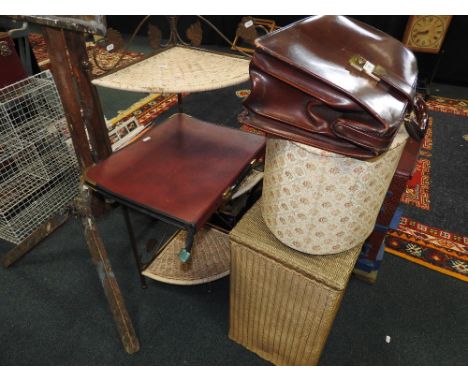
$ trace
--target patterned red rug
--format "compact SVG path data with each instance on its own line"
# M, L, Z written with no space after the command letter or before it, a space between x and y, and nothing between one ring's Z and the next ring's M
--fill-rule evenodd
M135 108L126 118L136 117L140 125L146 126L151 123L154 119L162 113L166 111L171 107L177 103L177 95L175 94L164 95L158 94L154 94L152 98L150 96L145 98L138 102L139 107Z
M424 210L430 210L430 177L431 159L430 161L432 146L432 117L429 120L429 126L424 140L420 149L415 171L412 178L407 183L405 192L402 195L401 202L415 206Z
M50 68L50 63L48 55L46 43L42 34L32 33L28 36L35 57L39 67L42 71ZM120 53L107 52L103 47L98 55L98 57L102 67L107 68L120 57ZM122 59L116 67L121 67L140 60L144 57L144 53L126 51ZM87 45L87 49L92 68L91 72L94 78L103 74L106 72L96 66L93 56L94 43L88 41Z
M135 141L148 131L149 128L153 127L153 121L160 115L179 102L176 94L160 95L162 94L150 94L132 105L124 111L120 111L117 116L108 121L107 126L111 142L113 145L124 139L126 143L119 145L120 148ZM120 128L135 120L140 128L138 133L132 136L130 135L131 130L127 128Z
M124 144L129 144L137 139L146 132L155 118L177 103L177 95L173 94L162 95L160 94L152 94L140 100L125 110L120 112L117 116L111 119L108 128L110 135L111 143L114 144L119 140L125 138L126 134L130 134L130 129L125 129L119 130L119 134L110 134L116 127L125 125L129 120L136 119L141 131L126 142ZM45 70L50 68L50 63L47 50L47 46L42 34L32 33L28 37L35 57L41 70ZM107 52L103 47L99 52L97 58L102 67L108 67L120 57L120 52ZM132 62L136 62L144 58L144 53L126 51L122 59L116 67L126 66ZM94 43L89 41L86 46L90 63L91 63L93 78L106 73L96 65L93 55ZM124 134L121 132L125 130Z
M403 216L397 229L388 231L385 241L385 251L431 269L464 281L468 281L468 237L445 231L435 227L431 227ZM429 195L432 141L432 118L428 132L420 150L416 171L412 179L408 182L406 191L402 196L401 201L426 210L430 210L430 200ZM429 110L447 113L462 116L468 116L468 101L438 97L432 97L427 102Z
M468 100L453 99L442 97L432 97L426 102L429 109L434 111L438 111L452 114L464 116L468 116Z
M385 251L426 267L462 280L468 282L468 237L444 231L434 227L427 226L411 219L405 217L401 217L399 226L396 230L390 229L387 234L385 241L386 246Z

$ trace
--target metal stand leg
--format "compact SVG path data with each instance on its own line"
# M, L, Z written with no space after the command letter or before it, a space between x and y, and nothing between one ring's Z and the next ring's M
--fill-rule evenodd
M179 259L180 259L182 263L186 263L190 258L191 254L191 247L192 249L195 233L195 229L190 227L187 231L187 236L185 246L179 253Z
M139 278L140 278L141 285L143 289L147 288L145 277L141 274L142 266L135 237L129 214L127 207L122 205L122 208L124 217L132 248L133 255L137 265Z
M139 341L137 337L129 315L118 284L103 243L90 208L90 194L85 190L77 201L77 208L80 213L86 241L94 264L105 293L108 303L112 313L124 347L127 353L134 353L138 351L140 347Z
M432 84L439 67L439 66L444 54L444 50L442 48L437 57L437 59L434 67L426 85L426 94L425 99L428 99L431 95L431 88L430 90L431 84Z
M177 94L178 107L178 111L179 113L183 113L182 95L181 93L180 93Z

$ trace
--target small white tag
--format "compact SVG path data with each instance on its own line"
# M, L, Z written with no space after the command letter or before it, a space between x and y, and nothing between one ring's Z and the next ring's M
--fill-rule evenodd
M374 69L375 69L375 65L368 61L367 60L363 67L363 70L368 73L373 73Z
M245 21L244 26L245 28L249 28L253 26L254 24L255 23L251 20L250 20L246 22Z
M106 50L109 52L113 50L114 48L114 44L109 44L108 46L107 44Z
M145 137L144 139L143 137L143 142L146 142L150 140L152 138L150 137Z
M387 335L385 338L385 342L387 343L390 343L391 341L391 337Z

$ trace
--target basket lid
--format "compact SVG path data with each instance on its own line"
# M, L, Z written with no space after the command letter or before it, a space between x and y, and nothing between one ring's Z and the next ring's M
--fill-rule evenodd
M230 233L230 239L237 243L248 247L279 263L304 275L308 278L313 279L335 290L344 290L346 286L353 268L361 249L361 244L349 250L336 254L319 256L309 255L298 251L286 246L282 243L273 235L264 222L261 212L261 199L248 211L237 225Z

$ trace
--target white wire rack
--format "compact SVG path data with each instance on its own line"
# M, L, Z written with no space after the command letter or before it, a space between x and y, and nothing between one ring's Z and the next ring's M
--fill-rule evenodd
M9 86L0 90L0 238L16 244L20 243L51 216L67 206L79 190L79 173L77 160L71 142L61 102L50 71L45 71Z

